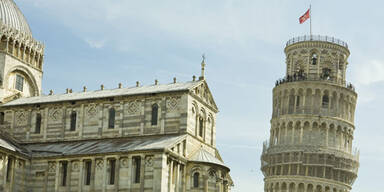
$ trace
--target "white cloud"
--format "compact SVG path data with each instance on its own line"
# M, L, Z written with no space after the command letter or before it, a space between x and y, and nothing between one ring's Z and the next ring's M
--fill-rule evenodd
M384 81L384 62L382 61L376 60L372 60L368 62L361 66L360 65L360 70L356 70L356 74L354 75L358 78L356 78L359 84L366 85L370 85L370 84L379 82Z
M106 40L97 40L85 39L86 43L92 48L94 48L98 49L103 48L106 42Z

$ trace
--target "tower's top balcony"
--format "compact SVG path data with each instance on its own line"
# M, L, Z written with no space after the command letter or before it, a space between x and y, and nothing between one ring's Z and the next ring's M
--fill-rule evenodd
M348 49L348 44L345 42L339 39L333 37L318 35L305 35L303 36L295 37L291 39L286 43L286 47L287 47L296 43L308 41L316 41L333 43L344 47Z
M291 77L300 76L300 74L308 79L315 79L319 77L323 79L332 79L333 82L344 84L346 77L346 71L348 63L347 60L350 54L347 43L333 37L317 35L310 35L306 36L302 36L291 39L286 43L286 46L284 51L286 55L286 63L287 67L286 76Z

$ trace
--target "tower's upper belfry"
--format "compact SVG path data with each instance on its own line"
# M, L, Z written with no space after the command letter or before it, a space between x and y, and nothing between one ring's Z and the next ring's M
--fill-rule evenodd
M350 54L347 43L335 38L326 36L315 36L305 36L294 38L288 41L285 48L286 60L286 74L287 78L305 78L311 80L327 80L334 83L345 84L346 77L345 76L348 63L347 60Z

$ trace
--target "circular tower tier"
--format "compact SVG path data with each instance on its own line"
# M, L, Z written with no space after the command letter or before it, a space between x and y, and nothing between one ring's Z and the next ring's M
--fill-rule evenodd
M271 122L270 137L269 141L265 142L261 159L261 169L265 177L265 192L348 192L357 177L359 162L359 152L352 147L353 133L355 129L354 122L354 114L356 105L357 95L352 84L346 84L345 75L349 52L347 44L334 38L322 36L305 36L289 40L285 49L287 70L285 77L277 81L273 93L273 112Z

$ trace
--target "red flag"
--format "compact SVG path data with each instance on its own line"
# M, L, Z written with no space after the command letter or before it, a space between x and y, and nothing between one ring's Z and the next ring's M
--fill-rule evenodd
M305 13L305 14L300 17L299 20L300 24L304 23L306 20L310 18L310 9L308 9Z

